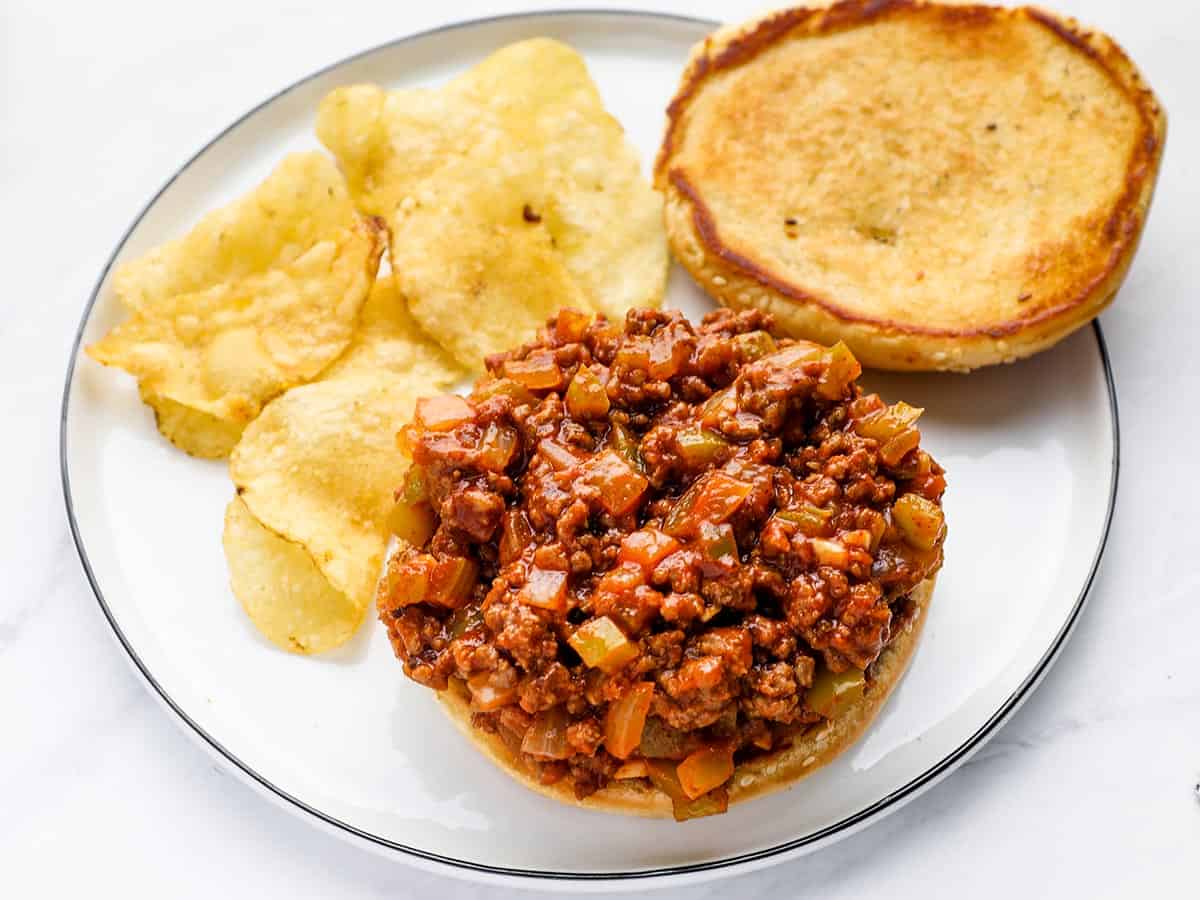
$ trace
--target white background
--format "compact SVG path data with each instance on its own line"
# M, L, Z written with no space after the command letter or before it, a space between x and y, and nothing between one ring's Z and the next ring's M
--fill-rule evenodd
M337 0L333 2L60 3L2 0L0 7L0 336L0 458L7 474L0 540L0 883L6 896L317 897L501 896L500 892L432 876L344 844L261 799L186 738L135 678L86 585L66 528L57 469L57 408L70 342L85 300L113 246L145 201L195 149L250 106L313 69L388 39L445 22L519 9L598 5ZM1165 163L1140 254L1118 301L1104 316L1122 412L1122 468L1116 520L1089 608L1057 665L1031 700L970 764L896 815L821 854L748 876L686 890L687 897L933 897L1195 897L1200 890L1200 805L1192 790L1200 776L1200 480L1196 473L1200 359L1200 15L1192 2L1080 0L1059 7L1115 35L1141 67L1171 116ZM625 1L624 5L737 19L761 10L763 4Z

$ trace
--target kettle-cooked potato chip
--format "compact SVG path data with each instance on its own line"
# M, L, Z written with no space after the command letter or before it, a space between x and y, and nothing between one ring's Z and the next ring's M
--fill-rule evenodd
M290 153L257 188L227 205L205 214L187 235L161 245L140 258L121 265L114 274L114 293L131 310L152 308L168 297L194 293L286 266L317 243L355 222L355 209L344 180L334 163L323 152Z
M288 541L261 524L240 498L235 497L226 508L223 542L233 590L251 621L267 638L283 649L304 654L324 652L345 643L361 623L365 609L332 587L304 548Z
M549 314L566 305L595 309L619 320L630 307L660 304L665 285L668 263L659 196L640 173L639 163L619 124L608 114L580 56L568 46L549 39L536 39L507 46L438 90L386 90L370 84L337 89L321 102L317 135L337 157L361 209L386 217L392 232L391 258L400 288L420 324L465 364L479 368L481 354L504 350L528 338Z
M371 601L389 538L388 519L394 505L393 491L401 483L408 461L395 444L395 435L408 420L423 385L384 372L369 376L349 376L295 387L269 404L248 427L230 457L230 471L240 498L260 524L303 550L335 593L343 595L358 617ZM281 564L271 575L278 588L275 598L260 601L293 604L297 595L285 586L309 577ZM314 594L314 603L327 605L327 593ZM252 601L238 593L249 609Z
M258 414L263 404L289 387L313 379L348 347L384 247L379 223L356 214L332 161L320 153L289 156L253 194L204 219L188 237L155 251L126 271L122 291L133 315L86 351L101 363L120 367L138 377L142 393L204 414L193 421L205 428L218 419L231 434ZM193 420L177 415L170 426L179 445L210 445L209 437L183 435Z
M471 144L481 139L496 141L504 135L488 117L485 109L449 90L412 89L388 91L375 84L358 84L335 89L320 103L316 127L318 138L335 156L359 210L387 219L418 184L438 171L449 160L471 155Z
M394 494L408 462L394 444L396 432L409 420L417 395L442 391L465 376L465 372L423 333L407 311L391 277L377 280L361 313L359 325L349 349L314 382L291 390L267 406L231 455L230 470L240 492L227 513L225 545L233 588L255 624L277 645L297 652L316 653L338 646L350 637L372 595L387 541Z
M501 49L451 83L456 90L497 114L510 143L521 135L534 146L538 158L542 202L532 210L544 219L568 270L596 309L619 322L630 307L660 305L665 287L669 262L663 223L662 198L642 175L638 156L619 123L607 110L581 56L573 48L552 39L540 38L515 43Z
M320 380L386 373L403 376L423 393L437 393L465 378L468 373L420 328L407 308L396 287L394 276L387 275L377 279L360 313L359 324L349 347L333 364L321 373Z
M244 428L243 424L224 420L147 391L144 385L139 383L141 399L153 410L157 428L171 443L193 456L206 459L221 459L227 457L239 440Z
M529 337L564 305L590 311L592 307L571 276L543 223L527 221L511 179L499 178L472 163L451 164L416 188L417 203L411 211L399 210L392 220L394 246L401 247L403 270L395 275L414 318L467 368L479 371L486 355L516 346Z

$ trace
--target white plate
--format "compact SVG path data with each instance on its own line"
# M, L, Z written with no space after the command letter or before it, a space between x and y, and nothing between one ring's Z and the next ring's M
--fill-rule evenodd
M925 635L908 675L867 735L838 761L786 792L686 825L612 817L558 805L523 789L493 769L444 718L428 692L405 679L382 630L371 620L347 647L323 659L305 659L276 651L252 629L229 590L221 547L222 512L232 490L223 464L194 461L161 440L130 379L79 357L79 343L95 340L122 316L108 286L112 266L184 231L199 215L256 183L287 150L317 146L311 130L318 100L335 85L367 80L397 85L438 83L505 43L536 35L560 37L583 52L607 102L650 164L660 135L664 111L690 46L713 26L677 17L611 13L560 13L501 18L455 26L388 44L316 73L249 112L202 150L153 198L119 245L87 306L70 364L63 406L62 468L68 511L82 562L114 631L137 668L188 731L281 804L340 834L441 871L499 880L567 879L582 884L693 880L769 864L823 846L879 818L950 772L991 736L1045 673L1079 614L1103 547L1117 481L1117 423L1112 381L1099 329L1086 329L1036 359L975 374L870 378L877 390L928 408L923 424L926 445L948 469L950 541ZM712 305L679 270L673 272L669 301L698 316Z

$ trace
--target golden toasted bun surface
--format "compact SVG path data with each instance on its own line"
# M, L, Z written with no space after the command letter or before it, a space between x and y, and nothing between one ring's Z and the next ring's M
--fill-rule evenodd
M728 305L768 307L793 333L827 342L844 339L868 366L897 369L966 369L1036 353L1089 320L1112 299L1132 257L1149 205L1165 135L1165 115L1127 56L1110 38L1039 10L940 5L910 0L848 0L825 9L794 9L712 35L697 47L670 110L670 122L656 166L657 185L666 194L668 232L677 257L706 290Z
M901 632L893 638L870 670L870 681L862 699L846 707L838 716L795 738L791 746L738 766L730 783L730 804L783 789L828 763L856 741L877 714L904 673L916 648L932 596L935 580L931 577L917 586L909 597L914 607ZM437 694L447 712L463 733L498 767L530 789L561 802L603 812L650 817L669 818L673 814L670 799L643 779L616 781L582 801L576 799L570 779L565 778L550 786L538 782L497 735L482 731L471 724L471 710L465 688L452 682L451 688Z

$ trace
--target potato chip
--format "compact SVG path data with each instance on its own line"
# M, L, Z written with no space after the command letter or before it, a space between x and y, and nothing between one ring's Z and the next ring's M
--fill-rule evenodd
M665 289L669 261L663 223L662 199L641 173L638 157L618 121L609 114L581 56L568 45L542 37L505 46L452 83L452 89L497 113L510 142L519 136L536 146L542 184L542 204L532 209L545 220L568 270L597 310L619 321L632 306L659 306Z
M242 500L262 525L306 551L328 583L360 612L371 602L388 540L388 519L394 505L393 491L401 482L409 461L396 447L395 435L410 418L417 396L425 390L421 382L378 372L371 376L349 376L295 387L269 404L247 428L230 457L230 472Z
M336 89L321 101L316 127L318 138L334 153L359 210L387 219L415 187L453 158L470 155L469 145L492 130L496 139L503 134L489 122L484 109L446 90L415 89L387 91L375 84L359 84Z
M330 158L316 151L288 155L258 187L231 203L207 214L184 237L165 243L140 258L119 267L114 276L114 291L119 300L132 310L150 309L170 297L195 293L287 266L310 248L355 221L355 209L344 180Z
M400 482L408 462L395 445L395 434L410 417L417 395L437 392L462 379L466 373L421 331L406 309L391 277L379 278L361 312L359 326L348 350L322 374L320 381L296 388L269 404L231 456L230 469L248 515L259 529L283 544L282 550L245 526L233 536L227 519L226 551L237 594L257 626L278 645L299 652L320 652L346 640L372 596L389 534L389 520L394 508L393 491ZM253 550L230 545L253 536ZM256 579L248 579L252 552ZM309 634L307 642L293 640L296 633ZM312 591L312 601L305 599L301 588Z
M223 541L233 592L256 627L275 644L288 651L305 654L327 651L344 643L353 635L363 618L365 607L354 602L331 586L304 548L286 540L260 523L240 498L235 497L226 508Z
M526 221L521 211L520 194L510 190L513 182L466 163L449 166L417 187L418 205L409 212L399 211L393 219L393 242L402 249L403 269L395 275L414 318L466 367L478 371L486 355L515 347L530 336L564 305L592 312L591 305L570 274L543 223Z
M317 127L319 138L336 155L361 208L386 218L392 231L392 268L417 321L464 363L479 368L481 354L504 350L528 338L549 314L566 305L595 309L619 320L630 307L660 304L669 266L659 198L641 174L637 158L617 122L607 112L580 56L571 48L546 38L509 45L438 90L387 91L369 84L335 90L322 102ZM441 270L450 275L443 281L433 276Z
M241 423L229 422L149 392L143 385L139 384L141 399L153 410L158 431L173 444L193 456L206 459L219 459L227 457L240 438L244 427Z
M288 179L319 174L333 164L318 154L306 154L324 163L299 165L292 156L250 197L261 199L257 205L243 199L233 206L261 228L263 253L255 255L249 246L239 248L254 258L245 271L219 253L220 233L211 241L201 240L214 225L210 218L164 256L169 270L162 278L143 278L132 316L87 350L98 362L121 367L138 377L145 393L169 400L237 426L253 419L268 400L292 386L314 378L347 348L377 269L383 243L377 223L360 218L349 206L343 186L340 197L328 181L318 197L306 185L296 187L290 198L300 207L280 206ZM209 276L189 270L187 252L195 239L198 257L214 266ZM285 224L307 218L329 226L321 233ZM231 226L231 243L239 245L251 239ZM339 210L337 224L321 204L326 202ZM175 284L198 287L194 292L171 293ZM306 247L286 242L292 238L313 240ZM266 222L278 219L279 227L273 231Z
M360 313L359 324L349 347L334 363L321 374L320 380L383 373L402 375L416 384L421 384L423 392L436 393L465 378L467 373L421 329L408 310L396 287L395 280L391 275L377 279Z

